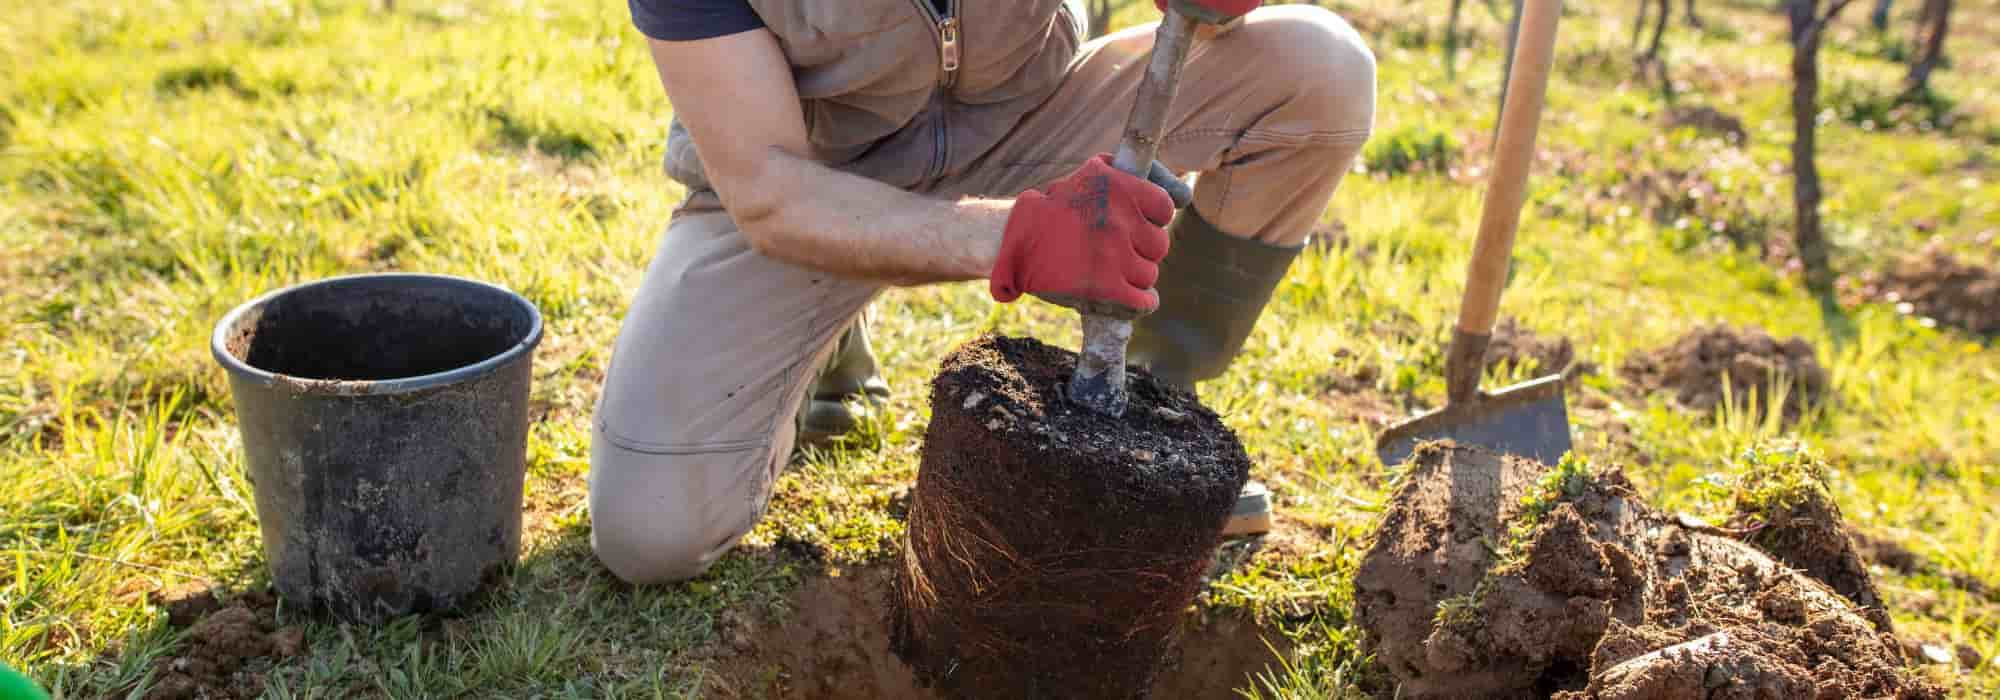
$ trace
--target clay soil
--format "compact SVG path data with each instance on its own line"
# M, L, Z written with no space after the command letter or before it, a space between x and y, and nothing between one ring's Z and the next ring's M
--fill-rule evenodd
M1902 259L1869 281L1869 295L1894 304L1908 303L1910 313L1933 319L1939 323L1982 335L2000 335L2000 271L1990 267L1981 267L1955 258L1940 247L1932 246L1921 252Z
M947 355L932 387L932 415L911 500L908 541L892 598L891 636L896 651L946 696L1004 698L1143 698L1219 544L1221 529L1249 472L1250 460L1233 433L1190 393L1160 384L1140 369L1129 377L1130 404L1123 417L1104 417L1068 402L1065 391L1075 363L1075 355L1026 338L985 337Z
M1817 402L1828 390L1828 374L1817 360L1813 346L1802 338L1794 337L1781 341L1757 327L1732 328L1721 324L1698 328L1667 346L1629 358L1620 371L1632 383L1649 392L1669 392L1679 407L1698 412L1710 412L1723 403L1726 383L1734 404L1762 411L1762 403L1775 387L1783 387L1783 416L1795 421L1809 405Z
M1781 563L1825 584L1857 606L1859 612L1880 630L1893 633L1892 623L1886 606L1869 572L1857 541L1850 536L1836 505L1819 489L1803 489L1798 502L1781 507L1739 503L1737 520L1745 525L1743 539L1770 554Z
M276 597L265 591L251 591L224 601L209 590L164 602L171 626L187 630L174 652L153 662L153 685L143 697L147 700L235 700L259 697L264 687L264 675L276 662L300 654L304 643L303 627L277 627L275 620Z
M697 654L708 657L715 672L707 689L713 697L731 700L934 700L939 696L918 684L914 672L891 652L886 622L895 571L893 565L844 570L837 576L812 578L791 596L788 614L729 615L724 618L722 640ZM1285 635L1245 617L1221 615L1208 619L1184 615L1175 646L1168 651L1151 688L1153 697L1195 700L1237 699L1236 688L1247 687L1258 673L1274 674L1293 649Z
M1404 698L1555 697L1562 700L1784 698L1943 698L1943 691L1911 674L1894 638L1836 590L1757 548L1710 530L1689 528L1648 508L1620 472L1584 474L1550 489L1536 484L1548 470L1540 464L1435 442L1420 449L1356 575L1356 615L1373 653L1396 681L1385 693Z

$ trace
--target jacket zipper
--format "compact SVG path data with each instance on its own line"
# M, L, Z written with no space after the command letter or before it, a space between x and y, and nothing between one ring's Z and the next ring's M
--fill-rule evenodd
M939 50L941 74L937 85L947 88L954 86L961 61L961 45L960 22L956 14L957 0L947 0L944 10L941 14L931 0L911 0L934 29Z
M946 15L940 20L939 27L941 66L944 74L940 85L948 90L955 84L961 58L960 35L960 21L956 16ZM947 3L948 8L954 9L955 1Z
M940 59L939 89L947 91L941 98L949 99L948 91L955 84L962 57L960 21L956 14L958 0L947 0L942 14L933 4L933 0L912 0L935 29ZM949 112L940 107L934 123L934 151L932 161L924 178L926 183L936 181L948 163L947 153L949 146L948 131L946 119Z

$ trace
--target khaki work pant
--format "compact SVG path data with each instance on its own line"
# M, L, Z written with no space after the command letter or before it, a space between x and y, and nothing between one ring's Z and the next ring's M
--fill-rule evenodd
M758 522L795 439L794 412L840 333L883 288L768 258L752 250L712 192L694 192L673 217L624 321L604 384L594 427L590 488L593 550L615 575L634 584L673 581L700 575ZM1356 31L1333 13L1313 6L1289 5L1259 9L1229 31L1195 43L1171 113L1160 159L1176 172L1197 171L1194 206L1219 229L1277 245L1302 244L1373 126L1375 60ZM927 192L941 197L1010 196L1068 174L1094 153L1114 151L1151 46L1151 26L1098 39L1083 48L1059 90L978 163Z

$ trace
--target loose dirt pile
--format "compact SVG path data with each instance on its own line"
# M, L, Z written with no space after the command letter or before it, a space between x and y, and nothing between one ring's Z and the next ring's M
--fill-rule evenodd
M1490 371L1506 366L1524 367L1534 375L1559 374L1574 376L1595 372L1595 367L1587 362L1578 363L1574 343L1566 336L1542 336L1524 327L1512 316L1500 321L1492 333L1485 359L1485 368Z
M265 684L264 675L275 662L298 655L304 646L304 628L293 626L279 628L275 623L276 597L265 591L251 591L224 602L209 590L165 602L171 626L188 630L174 652L154 662L152 688L143 696L147 700L233 700L259 697Z
M1786 420L1796 420L1807 407L1819 401L1828 388L1827 371L1818 363L1813 346L1798 336L1780 342L1760 328L1748 327L1738 330L1721 324L1700 327L1665 347L1631 357L1621 368L1622 375L1645 391L1668 391L1679 405L1691 411L1704 412L1715 410L1728 395L1734 405L1762 413L1768 397L1783 394L1782 409Z
M1534 463L1441 442L1420 448L1355 579L1357 621L1367 630L1372 651L1399 683L1392 691L1403 698L1550 697L1566 700L1742 698L1943 698L1943 692L1908 673L1894 637L1877 629L1859 609L1826 585L1735 539L1680 524L1646 507L1619 471L1597 474L1573 467L1551 470Z
M919 678L953 697L1007 698L1134 697L1147 689L1185 609L1195 598L1251 461L1232 432L1191 394L1159 383L1142 370L1129 377L1129 407L1121 418L1104 417L1071 403L1064 397L1076 355L1029 339L988 336L951 352L931 386L931 415L909 513L908 538L892 604L891 628L895 651L915 668Z
M1793 253L1779 244L1790 240L1789 236L1771 236L1772 224L1766 203L1750 195L1747 188L1731 186L1711 168L1668 168L1640 157L1623 157L1610 166L1619 173L1605 189L1585 196L1621 211L1627 208L1674 230L1665 234L1686 244L1706 245L1708 241L1743 249L1762 249L1767 262L1777 263Z
M715 673L704 690L713 697L734 700L934 700L939 696L919 686L912 670L891 652L885 620L895 567L873 566L843 571L839 576L810 579L792 597L781 621L766 615L731 615L724 618L722 640L700 654L709 658ZM1223 615L1207 620L1183 615L1180 640L1168 653L1152 686L1152 698L1199 700L1234 700L1236 688L1248 687L1257 673L1274 674L1293 649L1285 636L1246 617Z
M841 576L809 579L792 597L782 624L739 612L724 615L721 621L721 643L701 653L716 658L717 677L706 689L721 698L744 699L788 698L831 700L928 700L935 696L920 688L911 669L891 652L887 631L889 591L894 574L891 566L844 571Z
M1933 319L1939 323L1983 335L2000 334L2000 270L1975 265L1959 260L1938 246L1930 246L1921 252L1902 259L1868 282L1868 296L1899 305L1899 310Z

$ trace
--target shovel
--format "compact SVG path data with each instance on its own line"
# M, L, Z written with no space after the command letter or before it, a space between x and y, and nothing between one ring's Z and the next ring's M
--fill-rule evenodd
M1385 466L1403 462L1420 442L1447 439L1554 465L1570 450L1571 442L1561 374L1546 376L1490 392L1479 391L1485 355L1495 321L1518 225L1552 58L1560 0L1528 0L1525 4L1506 101L1500 119L1492 176L1485 197L1463 298L1446 361L1447 405L1394 425L1378 437L1377 452Z

